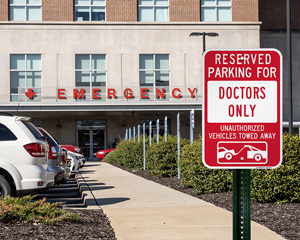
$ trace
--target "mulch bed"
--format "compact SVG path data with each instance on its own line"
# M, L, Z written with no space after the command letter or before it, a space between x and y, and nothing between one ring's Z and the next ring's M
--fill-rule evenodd
M80 214L82 218L80 221L75 223L65 222L52 226L41 224L12 223L0 222L0 239L25 240L31 239L42 240L77 239L86 239L109 240L116 240L115 235L113 230L108 219L102 210L87 210L85 209L79 210L68 210L74 213Z

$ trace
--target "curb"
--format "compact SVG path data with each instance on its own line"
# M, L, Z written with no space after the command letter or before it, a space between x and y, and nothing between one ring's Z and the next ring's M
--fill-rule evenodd
M80 172L75 175L79 188L80 193L81 192L85 209L101 209L96 200L93 194L90 189L85 180L82 176ZM77 209L81 209L83 208L79 208Z

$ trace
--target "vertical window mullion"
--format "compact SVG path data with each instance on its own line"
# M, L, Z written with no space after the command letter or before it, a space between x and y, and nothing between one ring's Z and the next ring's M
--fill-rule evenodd
M27 54L25 54L25 92L27 92ZM26 97L25 98L26 103L28 101Z
M154 72L153 76L154 78L153 85L153 92L156 87L156 65L155 67L156 59L156 54L153 55L153 62L154 60L153 64L154 68L153 74Z
M154 54L153 57L153 62L154 60L153 64L154 68L153 74L154 72L153 76L154 78L153 85L153 98L155 102L156 100L155 96L156 88L156 54Z
M25 54L25 91L27 91L27 54Z
M92 54L90 54L90 101L91 99L92 85Z
M92 0L89 0L90 8L90 21L92 21L92 8L96 6L92 4Z
M92 8L90 4L89 9L89 21L92 21Z

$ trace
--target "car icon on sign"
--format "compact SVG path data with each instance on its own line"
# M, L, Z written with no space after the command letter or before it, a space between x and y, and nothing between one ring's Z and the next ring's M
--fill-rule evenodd
M267 143L265 142L229 142L220 142L218 143L217 152L217 158L219 163L228 163L232 164L239 163L241 164L250 162L260 164L265 164L267 161L268 156L267 147Z
M234 155L236 155L235 151L233 150L229 150L224 147L219 147L218 150L218 158L225 158L227 160L231 160Z
M267 151L264 151L249 145L245 145L245 147L248 147L247 156L248 159L253 159L257 161L259 161L264 158L267 158Z

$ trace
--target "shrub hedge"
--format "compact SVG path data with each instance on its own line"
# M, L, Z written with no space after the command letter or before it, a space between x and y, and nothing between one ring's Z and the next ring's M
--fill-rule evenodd
M152 144L148 149L146 153L146 165L148 170L150 174L155 175L161 177L167 177L176 176L178 167L177 146L177 136L168 135L166 143L162 137L161 137L158 145L155 140ZM181 148L189 143L189 141L185 139L181 139L180 142ZM157 138L154 136L154 140Z
M104 159L105 162L113 163L117 163L122 166L126 166L131 169L143 169L143 143L142 138L139 143L137 138L136 137L135 142L133 138L129 141L121 140L118 144L116 150L113 151L106 155ZM148 138L146 138L146 149L148 148L149 142Z
M288 134L283 134L283 145L282 162L281 166L275 169L269 170L252 170L251 176L252 180L252 184L251 188L252 192L252 199L258 202L300 202L300 139L297 135L292 136Z
M180 181L183 186L192 187L195 189L195 193L199 194L214 193L232 191L232 171L225 169L220 170L214 169L214 170L206 168L202 162L202 140L200 135L199 139L195 141L192 146L188 145L185 146L182 151L181 162L181 177Z

